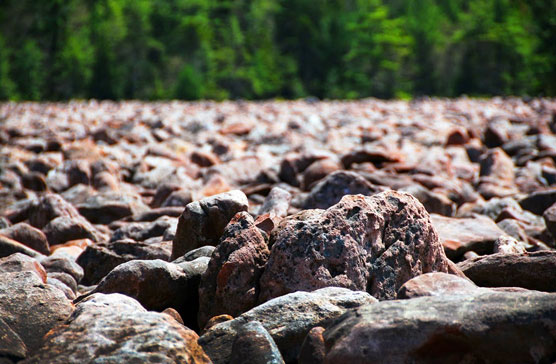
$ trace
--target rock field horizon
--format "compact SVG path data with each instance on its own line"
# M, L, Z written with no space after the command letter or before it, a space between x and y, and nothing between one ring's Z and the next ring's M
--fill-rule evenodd
M358 100L354 101L236 101L212 102L71 101L64 103L0 103L0 364L167 363L330 363L556 363L556 99L501 97L477 100L464 97L455 99L422 98L409 101Z

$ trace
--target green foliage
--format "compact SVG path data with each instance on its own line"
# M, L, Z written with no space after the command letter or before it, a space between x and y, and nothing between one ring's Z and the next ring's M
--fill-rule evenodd
M556 0L180 0L3 0L0 4L0 99L29 100L82 98L117 99L137 98L142 99L235 99L296 98L311 95L323 98L358 98L371 96L385 98L410 98L416 95L456 96L461 94L478 95L556 95Z

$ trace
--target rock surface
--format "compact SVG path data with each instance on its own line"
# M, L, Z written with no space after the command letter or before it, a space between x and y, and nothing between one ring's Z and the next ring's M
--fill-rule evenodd
M78 304L75 311L67 321L49 333L44 344L36 354L23 362L24 364L39 363L67 363L90 362L119 363L127 362L188 363L211 363L197 343L197 334L181 325L165 314L147 311L136 301L131 298L117 294L106 295L98 293L89 297Z
M533 292L484 292L477 295L454 295L416 298L407 300L391 301L362 306L345 314L328 327L324 333L325 344L327 349L325 363L369 363L380 362L403 363L407 362L424 363L442 362L446 363L477 362L523 363L530 362L552 362L556 357L556 335L553 329L556 316L555 295Z
M260 282L260 302L282 295L300 290L313 290L328 286L336 286L365 291L380 299L392 299L405 281L420 274L435 271L446 272L450 270L449 264L428 214L420 203L410 195L393 191L388 191L370 197L358 196L346 196L337 204L326 210L308 210L284 219L271 238L271 254Z

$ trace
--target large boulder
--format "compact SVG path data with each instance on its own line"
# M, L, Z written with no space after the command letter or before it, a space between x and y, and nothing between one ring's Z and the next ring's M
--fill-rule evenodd
M46 338L45 343L35 355L27 359L22 364L41 363L61 364L90 362L101 363L153 363L211 363L197 343L197 334L179 323L169 315L146 311L135 299L119 294L106 294L97 293L87 298L78 304L74 313L67 321L50 332Z
M183 255L189 251L205 245L216 245L226 226L233 216L238 212L248 210L248 200L244 193L238 190L234 190L205 198L199 201L195 201L187 205L179 219L175 237L173 241L172 256L172 260L176 259Z
M350 309L366 304L376 302L375 298L364 292L357 292L337 287L329 287L312 292L297 292L273 299L246 312L234 319L217 324L208 329L199 339L199 343L215 364L229 362L234 342L238 334L246 324L252 321L259 321L270 334L276 343L286 362L290 362L296 359L304 338L313 327L324 326Z
M246 212L240 212L233 218L225 229L220 241L212 255L208 268L202 277L199 289L200 306L199 317L199 324L202 328L211 317L221 314L228 314L236 316L252 308L257 304L259 291L259 279L269 255L269 251L262 233L255 225L252 217Z
M370 197L355 195L346 196L337 204L326 210L308 210L284 219L271 237L272 248L270 257L260 281L260 302L282 295L300 290L312 290L329 286L336 286L368 292L380 299L393 299L402 284L414 276L433 271L449 272L453 269L445 255L437 234L424 207L412 195L391 191L387 191Z
M42 278L34 272L30 271L0 273L0 316L4 321L21 339L28 349L28 353L32 353L42 345L44 335L54 327L64 322L73 311L73 307L62 291L49 284L45 284Z
M552 363L556 358L556 295L529 291L508 293L501 292L482 291L472 295L455 295L422 297L406 300L388 301L362 306L348 312L327 328L324 334L326 353L325 363L473 363L480 362L503 363Z

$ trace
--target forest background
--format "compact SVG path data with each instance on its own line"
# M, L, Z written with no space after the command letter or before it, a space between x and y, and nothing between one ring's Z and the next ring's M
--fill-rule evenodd
M465 94L472 96L507 95L532 96L556 96L556 0L175 0L0 0L0 100L134 99L252 99L317 97L346 99L367 97L408 98L424 95L453 97Z

